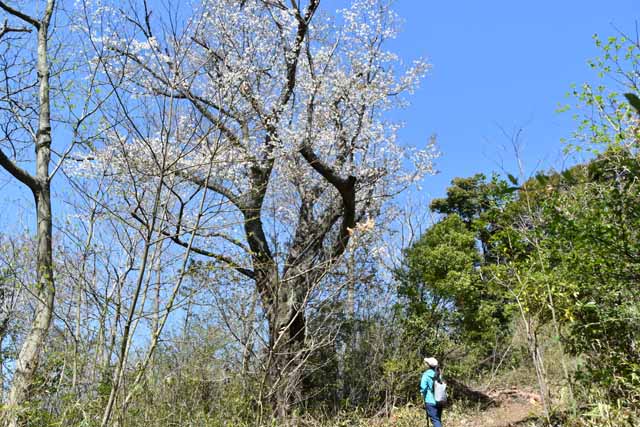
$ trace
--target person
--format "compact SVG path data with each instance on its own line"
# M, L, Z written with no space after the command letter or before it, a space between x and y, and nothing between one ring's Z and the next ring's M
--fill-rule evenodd
M442 407L436 403L434 395L434 382L438 375L438 360L432 357L428 357L423 359L427 369L423 374L420 383L420 390L424 401L426 413L431 422L433 427L442 427L441 421Z

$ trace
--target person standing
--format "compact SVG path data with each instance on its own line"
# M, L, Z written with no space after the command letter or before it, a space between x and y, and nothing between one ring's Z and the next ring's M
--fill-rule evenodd
M442 425L441 421L442 407L436 403L434 392L434 384L439 375L438 364L437 358L430 357L424 358L424 362L428 369L423 373L420 384L420 391L423 397L427 416L431 420L433 427L441 427Z

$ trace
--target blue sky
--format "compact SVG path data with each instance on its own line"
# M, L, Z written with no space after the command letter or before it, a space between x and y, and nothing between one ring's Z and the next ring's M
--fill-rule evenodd
M500 164L516 173L513 152L505 149L510 140L502 133L512 134L518 129L522 129L521 139L525 166L529 173L536 168L562 167L562 138L569 138L576 125L571 113L555 113L558 105L573 102L566 95L573 83L594 82L596 78L586 61L598 54L592 38L595 32L605 38L616 34L616 28L633 33L640 14L640 0L557 0L515 1L499 0L477 1L443 1L397 0L395 9L404 20L403 31L391 47L406 60L419 56L426 57L434 67L419 91L413 96L411 106L399 115L406 125L402 135L405 142L423 144L431 133L437 135L442 156L438 162L439 175L425 180L424 189L428 196L441 196L453 177L498 170Z
M573 84L596 80L586 61L598 54L592 39L594 32L606 37L616 33L615 27L627 32L635 32L635 22L640 16L640 0L565 0L509 1L505 0L463 1L397 0L395 8L404 21L403 31L390 47L408 62L417 57L426 57L433 67L420 89L411 99L411 107L396 114L406 125L401 135L405 144L424 145L431 134L436 134L442 156L437 163L439 174L424 181L422 198L441 197L452 178L482 172L489 173L499 170L502 164L512 173L517 172L508 137L520 128L524 163L529 173L537 168L562 167L562 138L569 138L576 125L571 113L556 114L557 105L572 102L565 95ZM13 209L0 212L0 224L14 223L16 218L25 218L32 208L31 196L11 182L5 173L0 173L0 203L11 205ZM347 6L348 0L323 0L320 7L329 12Z

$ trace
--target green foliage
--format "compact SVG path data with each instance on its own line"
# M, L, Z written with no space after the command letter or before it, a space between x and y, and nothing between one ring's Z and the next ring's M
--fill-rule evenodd
M399 285L398 291L404 305L400 311L403 322L403 341L414 347L417 361L426 355L446 356L448 374L468 375L482 369L478 361L491 359L496 354L494 346L501 343L508 334L510 320L505 308L504 290L483 275L483 271L498 258L491 239L501 228L500 222L504 209L514 197L514 187L494 175L489 182L481 173L469 178L455 178L447 192L447 198L433 200L431 206L434 211L444 215L442 219L431 227L416 243L406 250L404 268L398 271ZM512 183L516 184L518 180L511 176Z
M563 349L580 360L574 378L581 399L624 414L627 408L638 408L640 392L640 290L637 285L640 271L640 171L637 120L630 115L628 105L618 102L616 92L601 97L585 91L579 98L600 111L598 119L590 122L588 141L593 152L600 153L593 161L558 173L540 174L521 184L511 175L506 182L494 178L489 184L483 175L454 179L446 198L434 200L431 208L445 216L424 234L405 254L406 268L400 272L400 295L407 301L403 308L405 338L424 354L448 354L460 346L475 352L476 360L482 358L482 342L488 342L499 331L511 332L504 326L515 313L526 322L534 339L546 339L547 325L553 325L552 342L560 342ZM608 50L621 49L610 39Z
M636 119L636 113L628 101L630 96L638 95L640 84L640 76L637 71L640 60L640 44L624 36L610 37L605 40L601 39L598 35L594 35L595 44L601 50L601 55L588 62L596 72L600 80L597 84L584 84L573 90L572 94L578 101L575 116L579 123L578 129L574 135L576 142L567 146L568 151L578 151L585 150L597 154L602 152L610 146L626 146L633 145L636 133L629 131Z
M627 100L631 106L635 109L638 114L640 114L640 99L636 94L632 93L625 93L624 95Z
M557 275L567 289L559 298L564 307L562 320L567 332L565 338L569 351L579 356L582 362L577 373L584 399L594 405L591 415L606 425L612 414L619 413L621 422L627 409L640 410L640 289L637 285L640 271L640 206L638 182L640 175L638 116L640 85L640 44L625 37L611 37L605 41L595 37L602 54L590 64L608 84L600 87L595 91L588 85L576 94L581 108L595 113L584 117L577 135L587 149L596 147L597 157L576 174L577 178L571 185L559 188L544 214L549 221L548 252L557 265Z
M548 252L552 254L557 264L556 274L569 291L558 295L558 300L564 306L563 319L569 330L565 339L571 352L583 356L583 364L577 378L587 384L598 384L596 391L602 393L601 398L609 401L622 398L632 405L640 404L637 398L640 387L640 351L637 346L640 341L640 290L636 284L640 273L640 202L638 183L640 176L640 158L626 149L611 148L590 164L586 180L567 191L559 191L554 197L554 209L548 209L546 215L549 219Z
M508 178L511 184L494 174L489 182L484 174L478 174L467 178L454 178L447 190L447 197L433 200L430 208L436 213L447 215L456 214L462 219L469 229L475 232L480 243L483 255L487 262L492 262L492 254L489 247L489 241L495 230L499 215L505 205L512 200L515 192L518 188L518 179L509 174Z
M488 292L473 269L480 261L480 254L477 248L475 233L469 230L460 217L456 214L452 214L433 226L406 254L407 270L405 275L406 281L400 284L399 293L408 299L407 313L409 318L406 325L414 325L413 330L425 338L422 354L432 354L436 342L427 343L429 337L437 342L444 331L457 326L462 335L474 336L477 341L483 341L488 319L483 317L483 313L492 311L483 306L490 299L482 297Z

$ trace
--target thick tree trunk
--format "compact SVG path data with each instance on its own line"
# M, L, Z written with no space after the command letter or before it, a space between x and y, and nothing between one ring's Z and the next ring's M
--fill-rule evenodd
M270 341L269 346L271 361L269 368L269 381L272 407L277 418L284 420L290 417L293 406L300 398L301 364L304 360L305 340L304 299L299 297L300 293L293 283L289 284L280 282L276 285L277 289L277 295L269 312Z
M301 386L304 362L309 352L313 351L307 338L305 310L310 293L320 282L327 269L331 269L332 262L341 256L346 248L350 234L349 229L355 226L354 180L350 178L345 180L332 176L343 194L342 200L328 210L321 220L313 219L310 201L306 200L301 205L298 227L280 278L278 268L269 253L262 252L260 256L255 255L259 246L254 243L254 269L257 273L255 279L262 298L262 303L268 316L269 332L269 359L267 376L269 388L270 402L275 416L281 420L290 420L291 411L294 405L301 401ZM323 246L324 239L342 215L338 235L328 248ZM259 218L253 217L252 233L246 235L263 237ZM260 268L266 264L269 268Z

